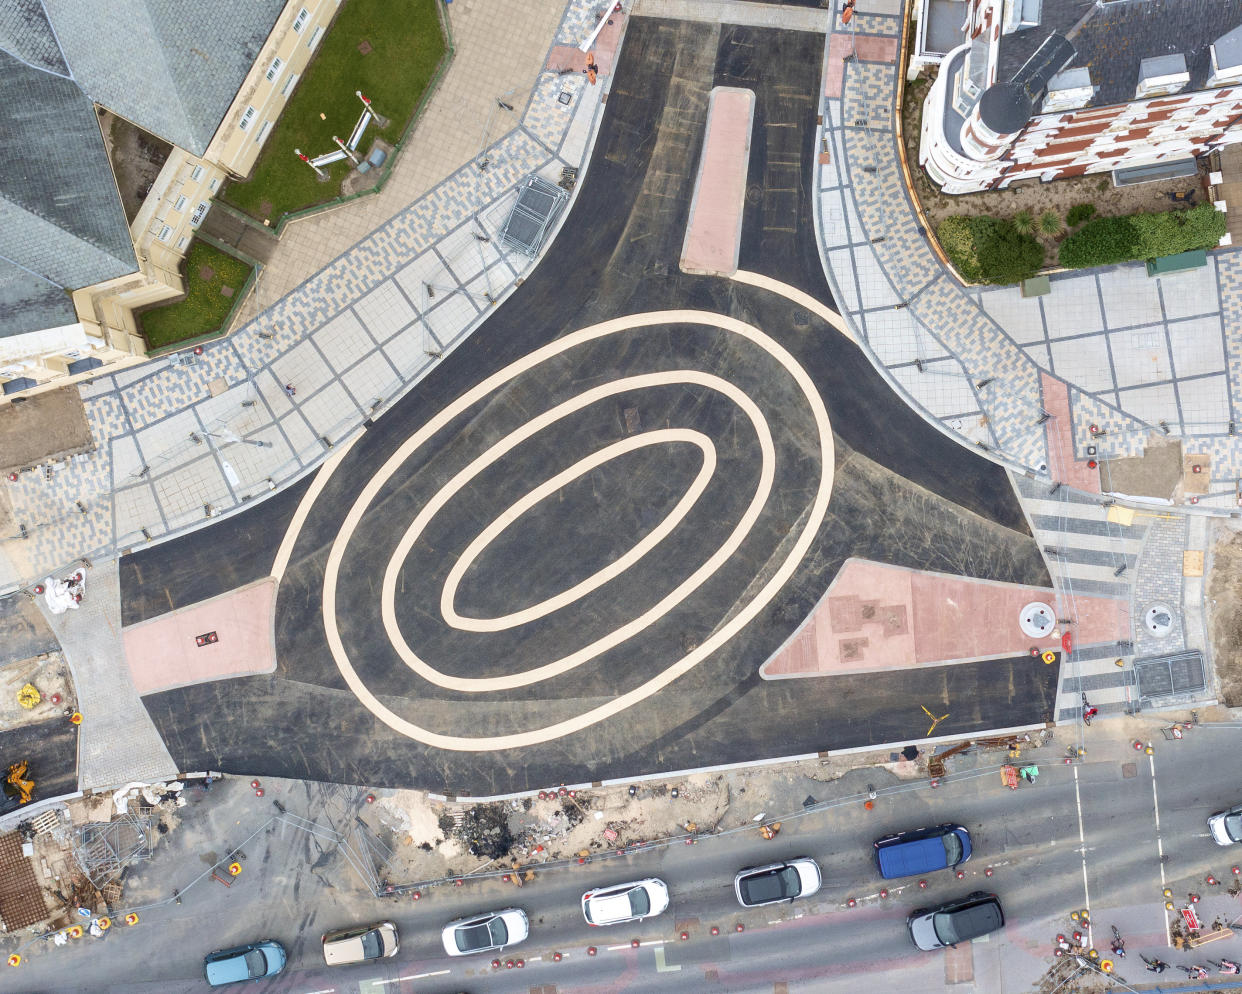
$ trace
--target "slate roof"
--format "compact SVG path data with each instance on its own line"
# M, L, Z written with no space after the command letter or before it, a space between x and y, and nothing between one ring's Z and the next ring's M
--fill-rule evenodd
M1011 80L1052 31L1067 36L1078 54L1065 68L1088 67L1096 92L1090 107L1124 103L1134 99L1142 60L1167 55L1184 54L1190 78L1187 90L1203 89L1210 73L1209 45L1242 24L1242 0L1043 0L1040 26L1001 37L998 79Z
M63 290L50 283L23 270L4 259L0 259L0 339L44 328L60 327L72 324L77 320L69 295Z
M101 136L95 105L101 105L157 136L196 154L204 153L286 3L279 0L0 0L0 181L0 338L74 321L63 288L78 288L137 271L132 241Z
M285 5L285 0L128 0L43 0L71 71L89 98L171 143L202 155ZM0 7L15 1L0 0Z

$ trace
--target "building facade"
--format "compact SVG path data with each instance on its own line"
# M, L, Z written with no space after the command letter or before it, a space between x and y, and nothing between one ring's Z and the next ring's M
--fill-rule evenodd
M46 104L50 93L63 102L67 124L47 145L47 172L56 170L56 156L71 145L88 165L59 176L36 196L0 179L0 222L13 218L11 247L0 232L0 301L9 319L0 325L0 386L6 395L87 377L100 367L143 362L146 351L134 314L137 309L175 299L185 291L180 267L195 233L224 181L248 175L342 0L207 0L195 5L165 5L157 12L135 0L103 0L87 6L72 0L44 0L34 10L23 0L0 0L0 91L10 103L0 114L11 116L29 93ZM124 218L98 119L106 110L173 146L131 223ZM90 209L49 218L43 202L80 195ZM4 122L12 131L41 126L34 119ZM29 249L41 239L57 250L40 254ZM40 134L33 131L35 159L42 149ZM96 246L102 241L110 247L101 262Z
M966 0L939 6L938 16L962 16L962 43L944 56L938 76L924 101L919 162L945 193L958 194L1001 188L1023 180L1050 180L1093 173L1115 173L1117 183L1176 174L1199 156L1242 138L1242 3L1227 0Z

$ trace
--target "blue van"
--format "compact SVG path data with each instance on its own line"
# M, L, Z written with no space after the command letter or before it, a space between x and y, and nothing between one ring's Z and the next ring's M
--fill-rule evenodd
M913 830L883 837L874 842L876 863L882 877L888 879L924 874L937 870L956 867L970 858L972 851L970 835L964 825L944 824L939 826Z

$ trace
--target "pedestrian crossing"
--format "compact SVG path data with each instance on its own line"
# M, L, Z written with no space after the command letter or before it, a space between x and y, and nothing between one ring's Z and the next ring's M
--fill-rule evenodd
M1129 712L1134 701L1132 605L1136 570L1148 527L1146 518L1108 513L1114 502L1064 486L1014 474L1012 478L1035 539L1042 550L1055 591L1058 618L1071 621L1062 628L1073 635L1077 597L1106 597L1124 601L1123 620L1113 641L1074 645L1071 653L1062 662L1055 713L1056 721L1072 721L1081 718L1083 694L1101 714Z

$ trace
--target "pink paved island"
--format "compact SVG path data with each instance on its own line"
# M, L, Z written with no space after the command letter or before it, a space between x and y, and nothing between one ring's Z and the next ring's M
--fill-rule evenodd
M729 87L715 87L710 95L705 138L680 263L684 272L731 277L737 270L755 98L752 90Z
M124 629L123 638L126 658L136 691L144 695L219 679L273 672L276 666L273 624L276 580L266 579L223 595L163 615ZM215 631L218 640L199 647L196 637Z
M1021 632L1018 613L1029 603L1042 602L1056 609L1054 590L917 571L853 558L847 562L808 621L760 670L762 676L770 679L881 671L1014 656L1028 652L1031 647L1060 650L1060 638L1031 638ZM1103 597L1076 596L1076 621L1069 629L1078 645L1112 642L1129 636L1129 602Z

